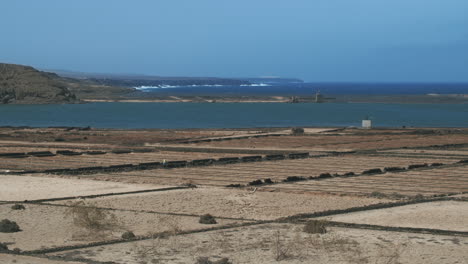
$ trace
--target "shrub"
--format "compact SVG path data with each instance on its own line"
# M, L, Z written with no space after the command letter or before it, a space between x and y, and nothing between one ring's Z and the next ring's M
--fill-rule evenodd
M0 252L8 252L9 251L8 246L4 243L0 243Z
M264 180L265 185L266 184L270 184L275 183L269 178L265 179Z
M260 180L255 180L248 183L248 184L252 186L256 185L260 185L264 183Z
M17 232L21 231L21 230L16 222L8 220L9 219L2 219L4 220L0 221L0 232L5 233L10 233Z
M382 192L379 192L375 191L371 193L370 196L371 197L382 199L384 198L391 199L403 199L408 198L407 196L394 192L390 194L380 193Z
M212 263L209 259L208 257L200 257L198 258L197 259L196 264L212 264Z
M346 177L353 176L356 174L354 172L348 172L343 175L344 176Z
M210 214L206 214L201 216L200 215L199 223L204 224L217 224L217 222L215 218L211 215Z
M285 243L284 239L279 230L277 230L273 239L273 250L274 258L276 261L280 261L285 260L291 257L292 257L290 253L292 244Z
M408 197L402 194L395 192L394 192L389 195L387 196L391 199L403 199L408 198Z
M127 240L128 239L132 239L136 237L134 233L130 231L126 231L128 232L124 232L121 237L122 237L122 238Z
M232 264L232 262L230 262L228 258L223 258L217 261L212 261L207 257L198 257L197 260L195 264Z
M299 127L295 127L291 129L291 133L294 135L299 135L304 134L304 129Z
M311 234L324 234L327 232L326 228L327 222L326 220L310 220L312 221L308 221L304 226L303 231L304 232Z
M441 163L432 163L430 166L433 167L442 166L445 164Z
M416 134L420 135L418 134L428 135L433 134L437 134L437 131L436 130L428 129L419 129L415 130L409 133L412 134Z
M239 188L244 186L240 184L228 184L230 185L226 185L226 187L233 188Z
M304 177L296 176L290 176L288 177L284 180L282 181L287 182L302 181L306 179Z
M55 142L63 142L66 140L63 138L55 138Z
M464 159L466 160L461 160L456 163L468 163L468 159Z
M386 167L385 166L384 171L389 172L398 171L402 171L406 170L406 168L400 167Z
M25 210L25 209L24 205L20 204L13 204L15 205L11 206L11 209L14 210Z
M374 168L376 169L371 169L363 171L362 174L378 174L383 173L381 169L379 168Z
M386 194L379 192L375 191L371 193L370 196L370 197L379 198L386 198L387 196Z
M330 178L333 176L329 173L323 173L319 175L318 178Z
M197 188L197 185L192 183L193 182L187 182L189 183L185 183L181 186L187 187L192 189Z
M232 262L230 262L228 258L223 258L221 259L212 263L216 264L232 264Z
M88 230L94 232L111 231L119 226L115 215L108 210L102 209L97 207L93 205L87 204L83 201L79 201L72 204L66 211L66 215L73 217L73 223L77 226Z

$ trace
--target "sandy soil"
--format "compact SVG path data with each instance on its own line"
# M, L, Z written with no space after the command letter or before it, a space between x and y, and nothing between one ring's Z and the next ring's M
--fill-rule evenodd
M128 130L104 129L76 130L68 131L64 128L32 128L28 129L6 128L0 128L0 146L15 146L19 145L24 147L39 146L43 147L47 145L51 146L70 147L95 147L99 146L104 147L114 145L141 146L145 143L162 143L190 139L204 138L222 136L232 136L240 134L254 134L267 131L274 131L279 129L195 129L150 129ZM56 142L56 138L61 138L65 142Z
M448 150L428 149L395 149L393 150L386 150L380 151L378 152L385 153L393 153L414 154L422 154L439 155L443 155L464 156L468 156L468 150L462 150L458 149Z
M367 198L344 197L333 195L306 195L286 193L252 191L248 190L237 190L221 188L197 188L192 190L176 190L164 192L133 195L123 195L111 197L105 197L92 199L93 203L100 207L104 207L124 209L129 209L148 210L160 212L173 212L199 215L209 213L215 216L263 220L269 220L301 213L309 213L334 209L341 209L378 203L388 202L390 200Z
M2 254L0 252L0 263L3 264L65 264L63 263L72 264L82 264L82 262L61 261L57 260L51 260L46 258L42 258L29 256L22 256L18 255Z
M309 234L302 232L302 225L282 224L270 224L219 231L215 231L148 241L144 241L98 247L58 253L57 255L73 258L80 257L95 260L129 264L136 263L194 263L197 258L203 256L215 260L226 257L236 264L245 263L372 263L409 263L413 264L440 263L464 263L468 254L468 238L462 237L439 236L379 231L330 228L328 233L323 235ZM277 262L277 252L285 252L284 256Z
M453 197L465 198L468 197L468 193L463 194L455 195Z
M68 245L84 244L92 242L119 238L127 230L135 233L135 235L147 235L167 231L203 229L214 225L204 225L198 223L199 217L195 216L177 216L148 213L144 213L125 211L106 211L115 215L117 226L111 226L111 231L107 232L99 233L76 226L73 221L73 216L67 212L67 207L25 204L26 210L10 210L11 205L0 205L0 219L8 219L16 222L23 231L14 233L0 233L0 240L4 243L8 243L10 249L17 248L24 250L30 250ZM232 220L217 219L218 223L216 226L237 222Z
M61 142L43 142L20 140L22 141L11 141L1 140L0 143L3 146L8 147L8 152L22 152L13 149L17 146L20 146L21 149L26 148L44 148L48 149L52 148L56 149L57 148L67 148L74 149L72 148L90 149L94 149L109 148L109 145L103 144L74 143L70 142L65 143Z
M17 201L43 199L64 197L73 196L78 196L109 193L116 192L124 192L148 189L155 189L161 187L156 185L126 184L111 182L96 181L77 179L68 179L41 177L4 175L0 175L0 200L5 201Z
M294 136L270 137L241 139L233 141L216 141L191 144L195 146L226 147L263 148L276 148L280 149L287 148L294 148L304 150L315 150L325 148L329 151L335 150L340 151L352 149L355 150L364 150L409 147L417 147L435 145L468 143L468 135L463 134L443 135L384 135L371 133L367 135L322 135Z
M394 166L405 167L411 164L431 163L435 162L452 163L458 161L430 157L424 158L414 158L380 157L360 155L349 155L345 156L338 156L317 158L299 159L290 159L279 161L269 161L198 167L191 167L166 170L161 169L123 172L92 174L93 175L82 176L91 179L143 184L174 185L178 185L190 182L199 185L224 187L230 184L247 184L252 181L259 179L264 180L269 178L275 182L281 182L290 176L313 177L318 177L321 173L340 174L351 172L358 174L365 170L376 168L392 167ZM342 181L347 181L348 178L335 178L338 184ZM318 184L318 181L305 181L302 183ZM366 191L372 192L372 185L365 187ZM280 187L280 185L272 185L272 188ZM290 184L285 185L295 188L297 187ZM399 190L395 188L389 188L395 191ZM463 184L462 186L457 189L464 188ZM463 182L463 177L459 179Z
M345 178L331 178L318 181L303 181L285 184L285 183L261 187L265 189L276 189L280 191L303 192L326 192L346 194L355 194L370 195L374 193L390 196L396 194L413 196L420 195L428 196L438 194L461 193L468 191L468 166L458 166L456 167L438 167L422 170L410 170L398 173L388 173ZM420 159L412 164L418 164L429 161ZM344 167L343 163L339 168Z
M99 155L86 155L88 154L74 156L60 155L48 157L7 158L4 157L0 159L0 172L4 170L40 170L62 168L74 168L98 166L107 166L123 164L136 164L146 162L162 162L163 160L172 161L189 160L213 158L247 156L250 154L216 153L193 152L165 151L155 151L157 152L141 153L132 153L120 154L110 153Z
M446 202L435 202L410 205L392 208L353 213L335 216L328 218L334 221L390 226L440 229L458 231L468 231L468 202L444 201Z
M466 190L466 166L452 166L395 173L262 186L258 188L232 189L221 187L231 183L247 183L253 180L270 178L278 182L289 176L316 176L324 172L334 173L361 172L365 169L437 162L448 164L456 162L466 154L460 147L445 151L421 149L365 156L357 154L335 157L251 163L167 170L155 170L73 176L27 175L23 176L0 175L0 220L6 218L17 222L23 231L15 233L0 233L0 242L7 243L10 249L18 248L30 250L68 245L78 245L118 238L127 230L139 235L213 227L199 224L199 215L209 213L217 217L218 223L215 227L254 220L270 220L292 215L361 206L392 201L357 196L371 192L411 194L432 194ZM303 233L301 224L265 224L132 242L60 252L51 255L62 256L69 261L77 260L82 257L91 261L137 264L146 263L195 263L197 257L205 256L214 261L226 256L234 263L275 263L280 251L284 253L279 263L417 263L465 263L468 258L468 237L459 237L352 229L330 228L328 233L320 236ZM201 148L234 149L262 153L261 148L272 150L286 149L294 151L389 148L462 143L468 143L468 133L461 131L446 134L442 131L413 133L409 130L346 130L327 132L317 128L306 128L307 135L240 139L193 144L179 144L184 141L207 138L232 137L264 133L290 133L288 128L255 129L179 130L86 130L57 128L31 129L0 128L0 152L15 152L28 150L137 148L145 145L162 147L173 146L182 151L186 147ZM428 203L335 216L329 219L337 221L408 227L419 227L468 231L468 201ZM12 203L4 202L144 190L177 185L184 183L192 183L203 186L192 189L112 196L83 200L93 206L107 207L105 215L113 215L115 219L104 224L111 230L100 232L87 230L75 224L68 202L82 202L81 199L57 202L53 205L39 204L25 204L26 210L11 210ZM63 167L83 163L90 164L109 163L118 164L154 161L160 153L167 159L169 152L141 154L36 158L30 160L33 165L48 167L51 159ZM49 260L0 254L0 263L28 263L47 264L62 263ZM210 149L197 153L170 152L176 155L187 155L195 157L213 156ZM0 162L5 170L15 169L12 162L2 158ZM24 166L27 159L17 160L19 166ZM328 191L343 194L339 195L323 194ZM390 259L398 255L399 259Z

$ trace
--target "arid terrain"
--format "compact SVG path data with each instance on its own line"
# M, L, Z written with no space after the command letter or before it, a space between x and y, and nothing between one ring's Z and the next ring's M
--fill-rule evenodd
M23 128L3 127L0 132L0 263L60 264L65 263L109 264L176 263L220 264L255 263L468 263L468 129L365 129L309 128L293 130L286 128L159 130L116 130L85 127Z

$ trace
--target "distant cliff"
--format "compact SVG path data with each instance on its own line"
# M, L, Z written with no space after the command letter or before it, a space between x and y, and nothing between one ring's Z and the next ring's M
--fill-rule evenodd
M290 78L270 77L259 77L257 78L241 78L244 80L248 81L252 83L256 83L275 84L284 84L297 83L301 83L305 82L301 79L295 78Z
M134 92L136 90L132 88L113 86L98 83L91 80L70 78L62 77L54 73L40 71L32 67L20 65L0 63L0 104L43 104L66 103L76 103L83 99L93 98L94 99L118 99L127 94Z
M204 85L239 85L250 84L250 82L243 80L221 78L205 77L199 77L201 78L193 77L142 77L138 78L91 78L90 80L97 83L104 85L119 86L129 87L150 86L161 86L165 85L172 86L181 86Z
M6 104L9 103L22 103L26 104L41 103L73 103L78 101L75 95L67 88L66 83L62 82L56 74L38 71L32 67L12 64L8 64L0 63L0 103Z

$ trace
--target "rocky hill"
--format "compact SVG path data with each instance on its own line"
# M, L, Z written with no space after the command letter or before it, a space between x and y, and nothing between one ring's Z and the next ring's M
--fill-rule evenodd
M8 64L0 63L0 103L6 104L9 103L22 103L26 104L39 103L73 103L78 101L76 97L67 87L66 83L62 82L56 74L43 72L37 70L32 67L12 64Z
M102 99L117 98L122 95L132 92L136 89L131 88L117 87L100 84L89 80L81 80L61 77L54 73L39 71L32 67L20 65L0 63L0 104L36 104L59 103L76 103L85 98L98 98Z

